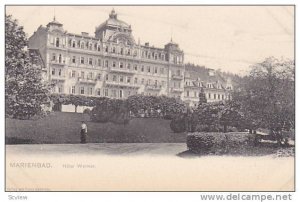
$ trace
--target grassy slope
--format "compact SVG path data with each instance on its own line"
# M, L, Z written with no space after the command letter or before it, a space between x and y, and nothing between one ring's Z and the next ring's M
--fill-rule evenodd
M153 143L158 142L185 142L186 138L184 133L177 134L172 132L169 126L170 121L168 120L149 118L139 118L133 119L127 126L110 123L96 123L90 122L88 117L83 114L69 113L55 112L47 117L37 120L24 120L6 119L6 142L9 143L13 142L26 143L79 143L80 139L80 129L81 121L83 120L87 121L88 129L88 142L95 142L99 143L104 142L149 142Z

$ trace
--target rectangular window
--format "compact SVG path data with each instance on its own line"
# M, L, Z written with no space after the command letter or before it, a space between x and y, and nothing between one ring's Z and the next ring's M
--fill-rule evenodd
M127 69L131 69L131 64L129 62L127 65Z
M107 59L105 62L105 67L108 67L108 63L109 64Z
M148 73L152 72L151 71L151 70L150 66L147 67Z
M84 94L84 87L80 87L80 94Z
M220 101L220 94L218 94L218 98Z
M134 84L137 84L138 82L138 78L135 78L134 80Z
M134 65L134 70L137 71L138 69L137 65Z
M124 77L122 76L120 76L120 82L124 82Z
M214 99L216 99L216 94L214 94Z
M76 63L76 56L73 56L72 59L72 63Z
M119 90L119 97L122 98L123 96L123 91L121 90Z
M92 95L93 93L93 88L91 86L89 89L89 95Z
M154 68L154 73L157 74L157 67Z
M101 59L99 59L97 60L98 66L101 66Z
M142 78L141 83L142 84L144 84L144 78Z
M141 72L144 72L144 66L141 67Z
M97 95L100 96L101 94L101 89L99 87L97 90Z
M117 91L113 89L112 91L111 89L112 95L112 97L117 97L116 92Z
M82 71L81 74L81 78L84 79L85 77L85 72Z
M77 73L73 70L71 74L71 77L74 78L76 74Z
M98 73L97 78L97 80L101 80L101 75L102 74Z
M84 57L81 57L80 59L80 63L83 64L84 64Z
M131 81L131 77L127 77L127 83L130 83Z
M72 86L71 91L72 94L75 94L75 86Z
M189 91L186 91L187 95L188 98L189 96Z
M117 80L117 76L115 75L113 75L113 79L112 79L115 83Z
M54 52L52 55L52 61L56 61L56 54Z
M222 100L224 100L224 95L222 93Z
M52 75L55 75L55 69L53 67L52 71Z
M121 68L123 68L123 63L121 61L119 64L120 69Z
M105 78L107 82L109 78L107 73L105 77Z
M89 72L88 77L88 79L93 79L93 72Z
M62 73L61 69L60 68L58 74L60 77Z
M116 67L116 62L114 60L112 63L112 67Z
M93 58L89 58L89 63L88 61L89 65L92 65L93 64L92 59Z
M104 89L104 96L108 97L108 89Z

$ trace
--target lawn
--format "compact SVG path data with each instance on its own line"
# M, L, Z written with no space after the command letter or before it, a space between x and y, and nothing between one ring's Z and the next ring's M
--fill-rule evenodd
M49 116L36 120L26 120L6 119L6 144L23 144L30 143L41 144L80 143L80 131L81 121L84 120L87 122L88 130L88 142L99 143L118 143L123 142L132 143L136 142L153 143L186 143L186 133L173 133L170 127L170 120L159 119L155 118L136 118L130 121L129 125L119 125L111 123L96 123L89 121L88 115L78 113L52 112Z

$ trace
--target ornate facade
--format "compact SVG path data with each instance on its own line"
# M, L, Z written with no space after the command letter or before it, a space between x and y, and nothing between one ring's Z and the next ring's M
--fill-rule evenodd
M38 49L45 64L47 72L47 80L56 82L53 93L72 94L90 96L103 96L122 99L134 94L155 95L155 96L162 95L179 98L187 102L190 106L194 105L187 93L189 88L188 81L188 75L185 71L184 58L184 54L177 44L171 41L162 48L153 47L146 43L142 45L133 38L131 25L119 20L116 12L112 10L107 20L96 28L94 37L87 33L73 34L65 31L62 24L55 20L48 23L46 27L40 26L34 34L29 39L29 48L34 49ZM201 90L195 86L194 91Z

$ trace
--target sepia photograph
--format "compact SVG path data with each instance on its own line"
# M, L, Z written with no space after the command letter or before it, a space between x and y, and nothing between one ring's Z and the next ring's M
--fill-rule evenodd
M295 192L295 5L5 5L5 192L69 192L73 191L96 192L169 191L173 192L194 191L234 191L262 191Z

